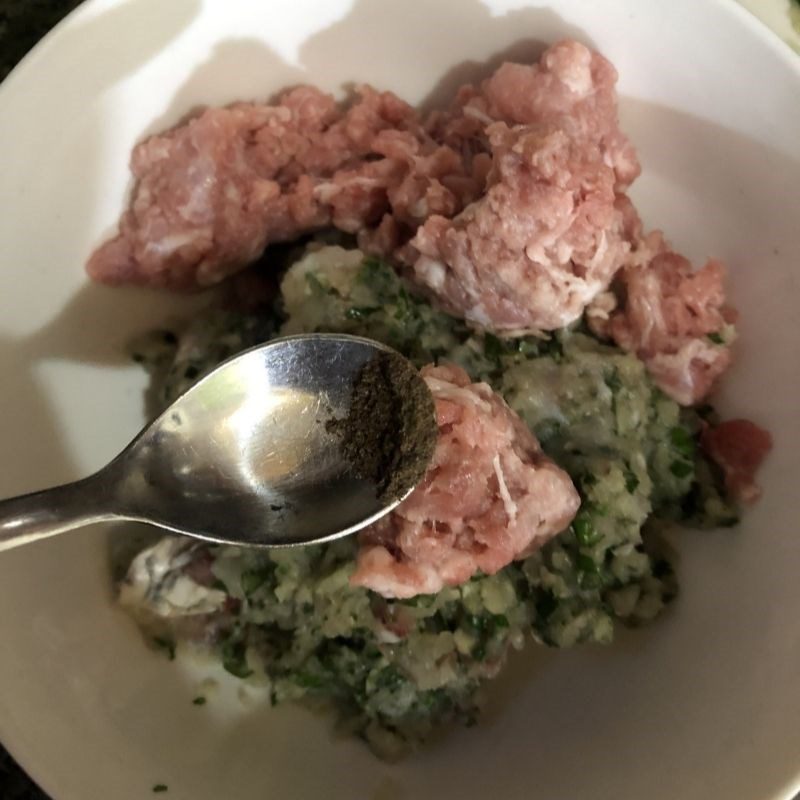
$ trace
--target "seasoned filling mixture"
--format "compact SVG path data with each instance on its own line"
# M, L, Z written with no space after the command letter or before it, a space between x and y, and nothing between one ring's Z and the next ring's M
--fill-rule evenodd
M210 652L238 679L268 685L273 703L296 699L332 708L343 725L386 758L401 754L450 721L475 721L483 685L528 638L554 648L612 640L615 626L649 623L677 593L669 529L735 526L743 505L759 498L756 471L771 447L770 435L749 420L720 421L706 399L732 360L736 315L724 297L725 266L712 259L698 271L669 245L661 231L646 231L626 191L641 171L634 148L617 126L615 70L606 59L575 41L550 46L536 65L504 64L482 84L463 86L449 107L423 115L392 94L361 85L346 106L310 86L291 89L272 104L243 103L203 111L182 125L137 145L131 162L136 184L117 236L97 249L87 265L92 278L113 284L141 284L182 291L221 284L215 303L171 332L155 332L138 343L135 356L151 373L157 411L228 356L276 336L313 331L345 332L379 340L410 358L430 390L435 407L436 445L416 488L392 513L353 538L313 547L267 552L166 537L136 554L119 586L119 599L161 647ZM376 446L353 419L334 423L360 468L377 474L396 455L384 446L383 406L366 400ZM382 381L381 364L364 381Z

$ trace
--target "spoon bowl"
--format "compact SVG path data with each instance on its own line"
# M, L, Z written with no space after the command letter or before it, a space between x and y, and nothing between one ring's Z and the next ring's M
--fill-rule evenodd
M274 340L229 359L192 386L147 427L117 458L101 471L83 481L0 503L0 550L94 522L123 519L152 523L168 530L219 543L253 546L285 547L323 542L353 533L388 513L411 492L421 475L390 498L381 497L372 481L356 475L341 453L340 440L327 423L347 416L356 377L377 354L395 351L373 340L339 334L307 334ZM432 406L424 405L418 413L431 414Z

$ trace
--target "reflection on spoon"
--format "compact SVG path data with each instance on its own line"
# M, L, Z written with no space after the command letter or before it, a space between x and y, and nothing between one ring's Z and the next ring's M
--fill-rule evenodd
M183 394L137 437L114 461L91 477L75 483L0 502L0 549L6 549L100 521L136 520L209 541L255 546L291 546L330 540L354 532L382 517L407 496L421 479L431 455L436 432L432 400L423 380L406 360L378 342L339 334L309 334L272 341L228 360ZM413 468L389 459L395 470L392 494L381 491L386 478L355 470L339 431L344 420L359 432L350 403L359 401L358 382L368 365L388 354L404 373L407 389L393 398L399 424L390 421L378 429L383 438L374 444L387 451L385 431L391 431L390 454L416 452ZM373 403L366 397L368 408L390 409L394 406Z

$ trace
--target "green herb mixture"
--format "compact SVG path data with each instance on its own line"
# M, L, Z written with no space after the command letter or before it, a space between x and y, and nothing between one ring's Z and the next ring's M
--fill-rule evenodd
M570 474L583 500L571 527L524 561L513 563L494 576L478 576L462 586L405 601L389 600L349 584L357 543L352 539L308 548L269 552L187 544L165 573L185 571L186 562L205 563L213 574L213 586L194 588L207 594L203 614L154 615L141 608L132 609L162 644L186 638L214 651L230 673L246 680L269 681L273 703L290 700L335 707L341 726L363 737L378 754L392 758L419 744L449 721L474 722L478 713L482 685L499 672L511 648L521 648L527 637L554 648L612 640L617 623L633 626L652 621L677 594L676 576L661 533L671 523L702 527L736 524L738 512L722 492L719 475L695 445L702 416L713 416L711 409L682 409L654 386L639 360L590 336L579 325L543 339L531 336L506 340L474 331L413 294L389 264L334 245L310 252L286 271L277 301L270 313L246 314L214 309L192 320L179 335L154 335L138 356L152 372L158 403L166 404L227 356L274 336L309 331L345 332L377 339L399 350L419 366L440 360L455 362L497 390L535 432L547 453ZM165 578L150 595L175 585Z

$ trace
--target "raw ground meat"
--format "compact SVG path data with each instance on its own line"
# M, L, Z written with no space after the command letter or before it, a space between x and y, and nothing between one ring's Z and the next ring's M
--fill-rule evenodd
M722 469L725 475L726 488L735 499L742 503L751 504L757 501L761 495L761 490L755 480L755 476L760 466L772 448L772 438L770 434L749 420L737 419L723 422L717 426L708 428L702 434L701 443L704 450Z
M464 87L449 110L424 119L394 95L362 86L351 106L342 110L331 97L307 86L286 92L275 105L245 103L205 111L185 124L141 143L134 150L131 166L136 183L130 207L121 218L119 235L96 250L87 267L92 278L112 284L134 283L180 289L209 286L242 269L273 242L290 240L310 231L331 225L358 236L362 248L416 264L414 273L444 305L492 329L555 328L576 317L625 259L613 200L640 172L635 152L616 124L615 69L605 58L572 40L549 47L537 65L504 64L482 85ZM505 230L488 230L499 213L513 218ZM453 284L469 270L472 286L462 293ZM445 235L445 223L470 207L454 224L455 234ZM407 243L427 219L430 225L411 247ZM456 277L440 286L441 271L451 269ZM491 170L492 197L482 199ZM496 270L490 261L494 253L503 259Z
M214 285L256 259L268 243L292 240L307 232L333 225L351 233L377 225L388 212L399 224L416 226L431 213L454 214L480 193L482 183L463 173L461 157L425 134L415 111L391 93L360 87L355 101L343 111L330 96L310 87L301 87L283 94L275 106L246 103L208 110L173 130L147 139L134 149L131 166L136 183L131 204L121 219L119 234L95 252L87 265L91 277L110 284L134 283L182 290Z
M590 324L595 332L613 339L623 349L633 352L643 360L657 385L680 404L691 405L703 399L731 362L732 323L736 320L736 312L725 304L724 282L726 271L722 262L711 259L701 269L693 271L689 260L667 248L659 231L639 242L631 265L621 270L617 277L617 296L600 297L589 311Z
M616 90L617 72L611 63L600 54L573 40L563 40L547 49L538 63L531 65L505 63L488 79L478 86L466 85L460 89L450 110L432 113L426 123L435 138L462 152L465 158L485 150L485 130L492 122L501 121L511 126L548 123L564 130L573 139L588 143L600 150L607 165L615 170L617 190L624 191L641 172L634 147L618 127Z
M361 534L357 568L351 580L354 585L365 586L387 597L405 597L438 592L443 586L463 583L479 570L492 575L513 560L528 555L569 525L581 502L569 476L543 454L535 437L504 401L485 384L473 384L463 370L454 366L427 367L421 372L435 399L439 436L432 463L423 482L394 512Z
M496 331L553 330L578 319L588 303L608 286L615 272L625 263L630 247L624 235L623 191L641 171L633 146L619 129L615 88L617 72L606 59L575 41L562 41L548 49L537 65L505 64L479 86L463 86L450 110L432 116L427 123L434 136L460 152L467 163L492 155L486 196L469 206L455 219L431 216L401 256L413 265L414 276L450 311L482 327Z
M413 266L415 279L431 291L445 309L483 328L497 331L550 330L561 328L579 318L587 304L608 286L631 248L623 236L623 216L615 204L615 174L596 145L573 138L563 128L540 125L509 126L498 122L487 128L493 161L487 194L450 221L441 216L430 216L410 243L419 255Z

